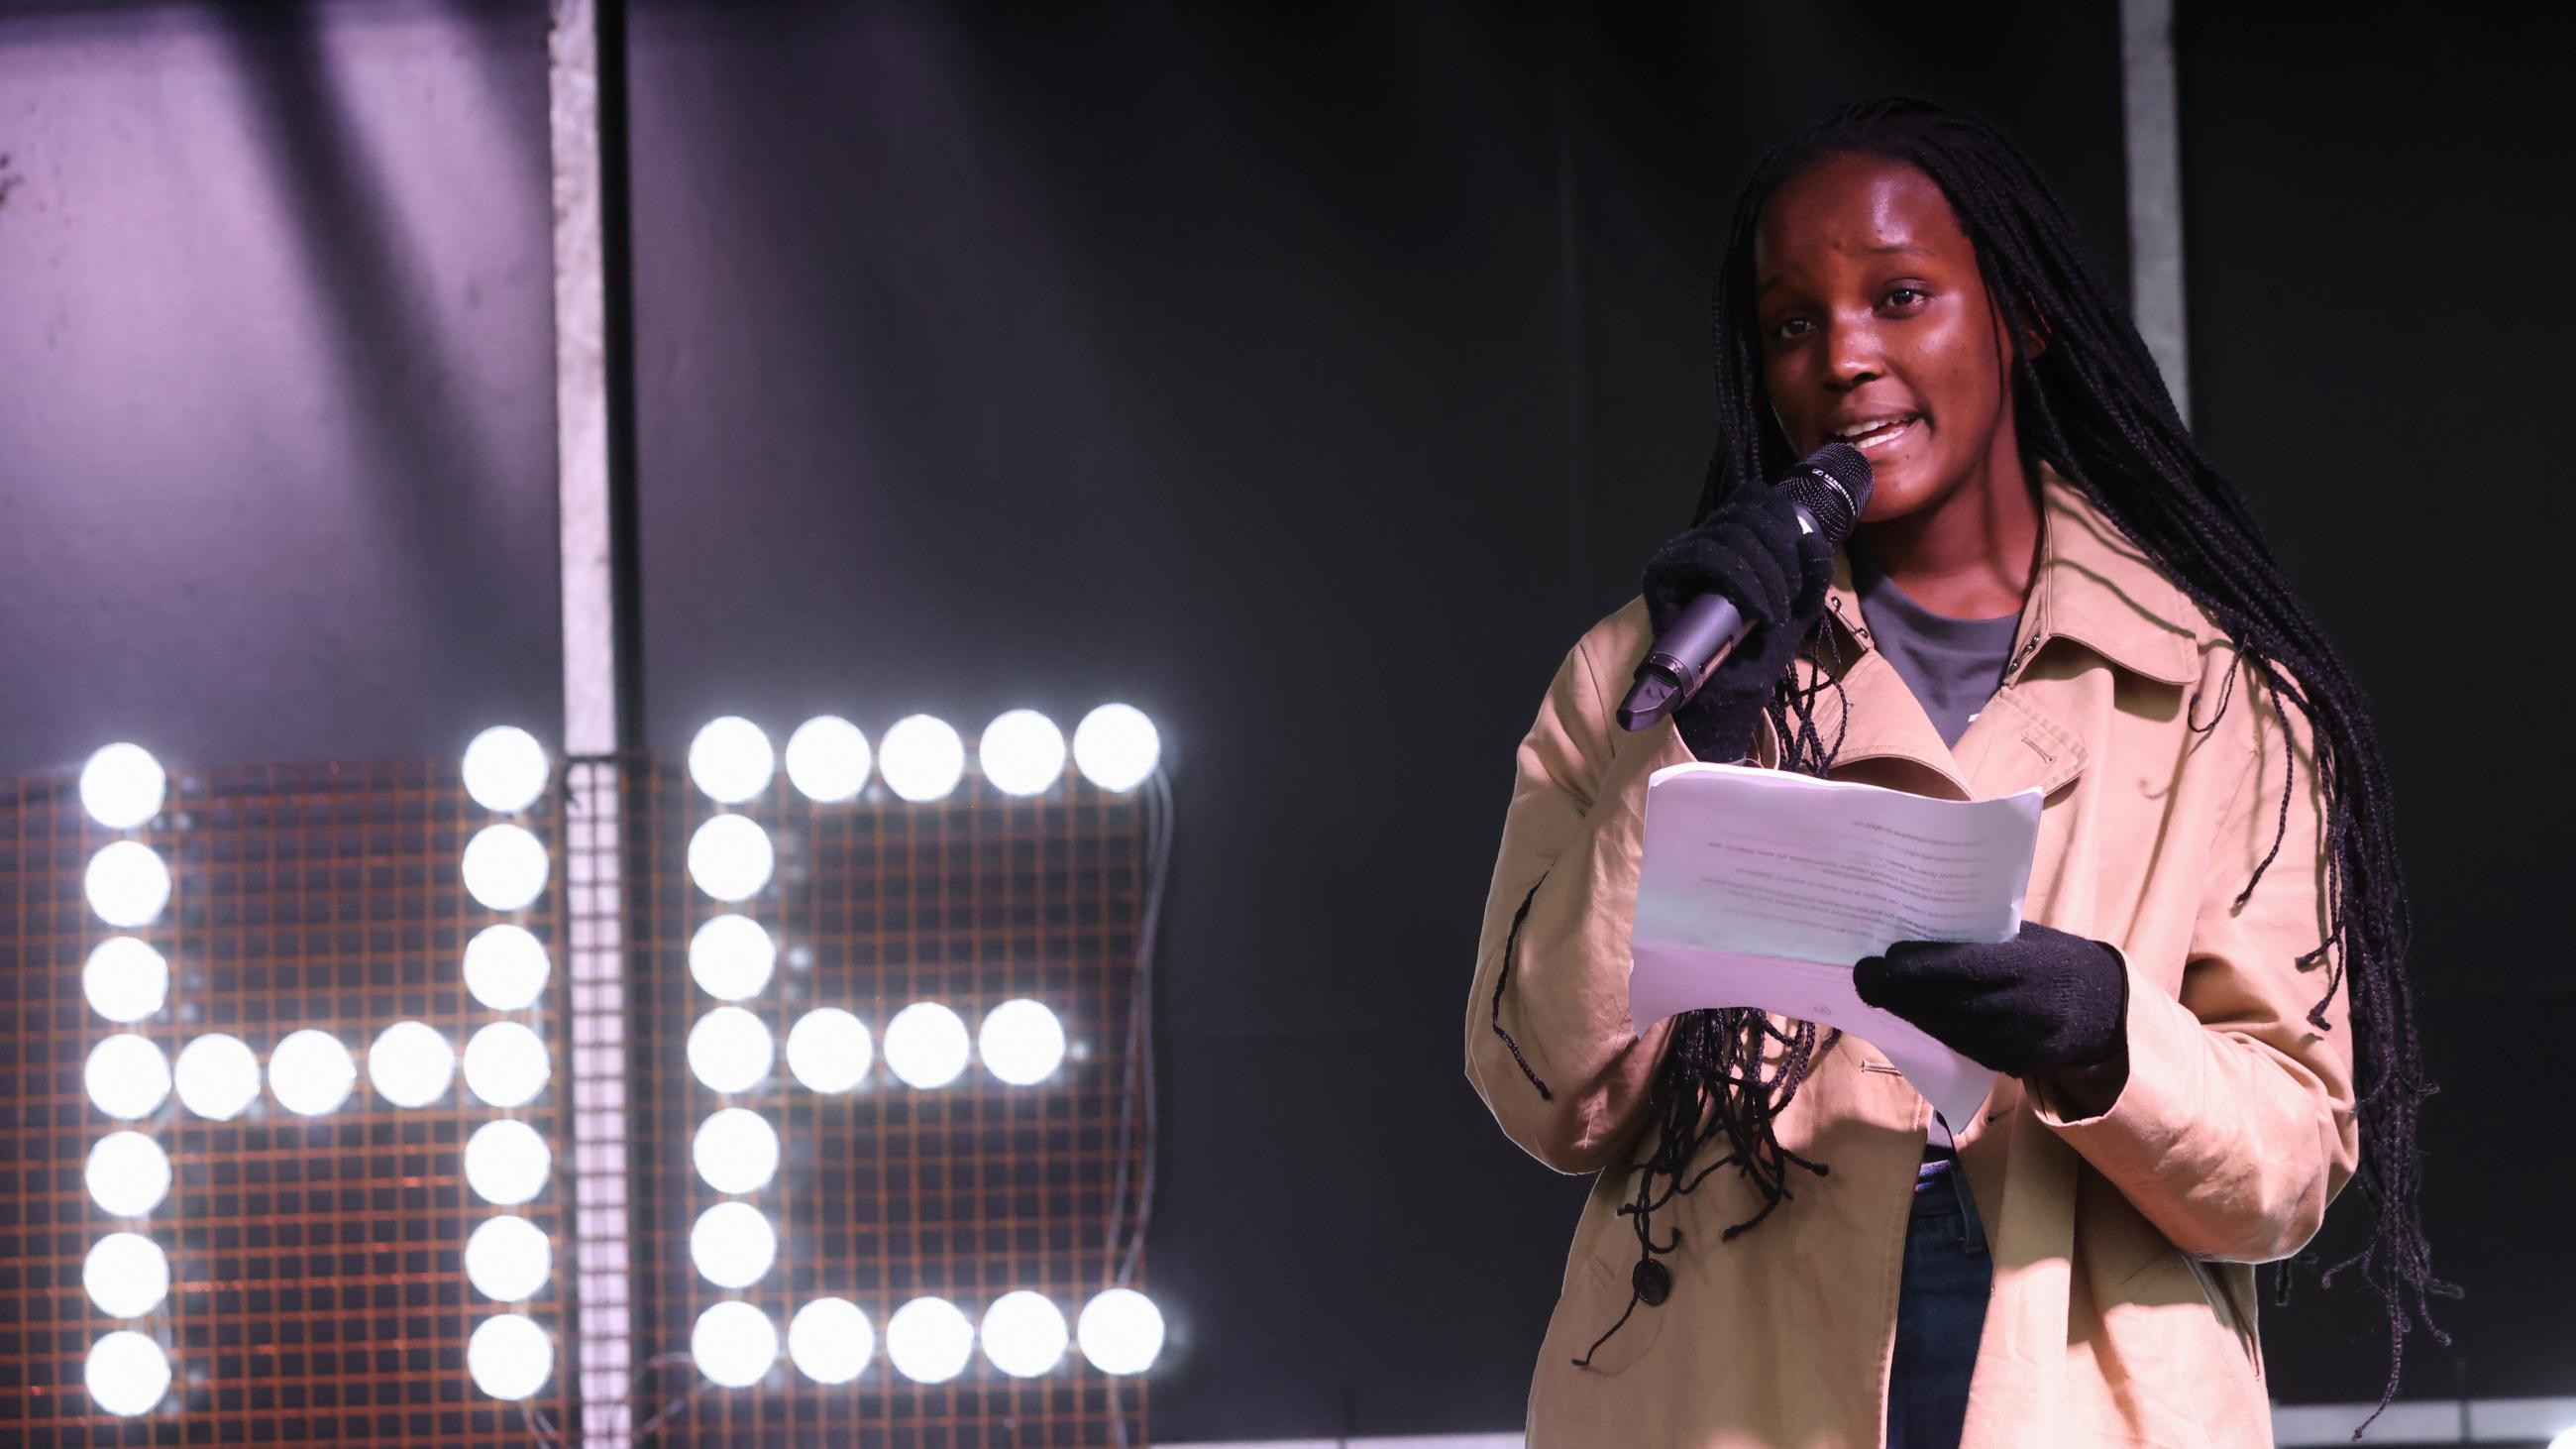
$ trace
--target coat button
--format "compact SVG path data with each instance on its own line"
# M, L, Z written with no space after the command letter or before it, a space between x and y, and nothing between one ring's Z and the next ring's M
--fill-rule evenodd
M1657 1306L1667 1300L1671 1286L1671 1274L1663 1264L1650 1258L1639 1260L1632 1273L1632 1287L1638 1299L1649 1306Z

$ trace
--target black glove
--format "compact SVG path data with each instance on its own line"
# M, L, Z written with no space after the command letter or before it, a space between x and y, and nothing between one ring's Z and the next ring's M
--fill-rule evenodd
M1822 533L1803 532L1790 499L1775 487L1744 485L1709 519L1664 543L1645 565L1642 591L1658 637L1696 596L1714 592L1732 601L1751 628L1693 696L1671 716L1685 742L1702 761L1733 762L1748 755L1765 701L1821 614L1832 575L1832 550Z
M2015 939L2001 943L1897 942L1884 955L1864 958L1854 966L1854 985L1863 1003L1893 1012L1979 1064L2006 1075L2027 1076L2045 1069L2093 1066L2114 1057L2124 1043L2127 982L2118 954L2102 943L2026 921Z

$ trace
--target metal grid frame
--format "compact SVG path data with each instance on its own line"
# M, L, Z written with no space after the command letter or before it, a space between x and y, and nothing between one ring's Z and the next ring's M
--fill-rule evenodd
M632 1402L649 1431L637 1443L764 1443L928 1449L1144 1443L1147 1394L1141 1378L1114 1382L1071 1349L1051 1374L1014 1381L977 1354L959 1377L939 1386L905 1382L886 1361L884 1327L894 1309L919 1294L947 1297L974 1319L1005 1291L1041 1291L1072 1321L1090 1296L1113 1285L1122 1254L1110 1218L1123 1179L1132 1205L1144 1146L1119 1128L1131 1083L1124 1071L1146 881L1144 802L1067 776L1036 797L1005 796L971 769L952 796L908 804L876 784L850 803L814 804L781 779L739 808L771 835L778 863L770 886L731 908L697 890L684 867L689 833L717 811L678 771L631 760L621 806L634 891L630 1041L637 1359L647 1369ZM686 947L698 924L728 908L760 920L781 946L769 986L747 1003L781 1044L804 1010L837 1005L863 1020L881 1049L866 1082L848 1096L824 1097L793 1082L782 1057L767 1082L723 1098L691 1078L683 1050L690 1024L715 1003L690 981ZM832 1388L807 1381L784 1357L762 1384L736 1391L698 1384L685 1350L697 1313L729 1296L753 1302L783 1331L795 1309L822 1295L852 1299L877 1329L877 1353L856 1382ZM721 1196L695 1177L687 1147L699 1121L724 1104L758 1109L779 1129L783 1165L771 1188L748 1197L780 1226L778 1265L737 1294L700 1279L687 1257L690 1223ZM975 1028L989 1008L1022 995L1045 1002L1066 1026L1067 1060L1046 1083L1013 1088L975 1065L948 1087L918 1091L891 1077L881 1056L885 1023L912 1001L943 1001Z
M472 1327L501 1308L478 1299L462 1272L466 1233L493 1210L470 1198L460 1160L466 1135L500 1113L472 1099L459 1078L429 1107L402 1109L375 1096L362 1067L374 1035L397 1020L424 1020L460 1048L472 1028L500 1017L469 998L459 970L466 938L499 917L469 899L458 872L465 840L492 818L466 796L453 761L175 771L164 812L138 832L106 832L88 819L68 778L21 782L0 821L0 892L15 969L0 975L0 1049L12 1082L0 1106L0 1438L36 1446L281 1442L514 1447L538 1438L521 1409L478 1394L463 1365ZM171 1259L171 1296L138 1326L101 1315L81 1288L81 1260L90 1242L119 1224L89 1201L81 1171L88 1143L113 1125L87 1101L80 1073L88 1049L112 1030L137 1030L174 1058L187 1039L216 1030L242 1037L262 1060L289 1031L330 1030L362 1068L347 1102L324 1117L298 1118L265 1094L229 1123L195 1118L173 1097L141 1124L170 1154L174 1186L142 1225ZM132 1028L113 1028L90 1012L80 992L81 962L112 930L87 908L81 876L94 849L114 838L137 838L166 859L174 882L169 908L139 935L171 960L166 1007ZM567 1138L563 1067L568 1055L559 958L537 1008L507 1015L536 1026L557 1063L554 1083L519 1115L549 1141L557 1166L547 1190L520 1211L549 1236L556 1269L528 1312L555 1340L557 1369L526 1408L561 1423L570 1415ZM88 1344L115 1327L150 1331L171 1355L180 1410L127 1419L97 1411L80 1383ZM561 869L534 905L511 916L561 954ZM519 819L545 841L561 839L550 799Z

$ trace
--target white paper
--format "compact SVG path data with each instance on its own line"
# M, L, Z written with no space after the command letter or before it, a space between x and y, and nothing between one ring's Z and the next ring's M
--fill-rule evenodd
M1952 1132L1962 1131L1990 1090L1994 1075L1893 1014L1862 1004L1852 984L1852 964L1900 940L2005 941L2017 934L2036 841L2042 795L2035 789L1989 801L1959 802L1743 766L1691 763L1660 769L1649 780L1632 945L1631 1008L1637 1033L1681 1010L1747 1006L1840 1029L1877 1047L1932 1104Z

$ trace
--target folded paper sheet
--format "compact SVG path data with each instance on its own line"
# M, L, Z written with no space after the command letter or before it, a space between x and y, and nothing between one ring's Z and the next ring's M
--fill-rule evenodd
M1632 943L1631 1008L1637 1032L1680 1010L1746 1006L1837 1028L1878 1048L1932 1104L1952 1132L1963 1129L1992 1086L1993 1074L1894 1015L1862 1004L1853 987L1851 965L1899 940L2004 941L2018 932L2042 803L2038 790L1975 803L1934 799L1865 785L1730 765L1692 763L1658 770L1649 781Z

